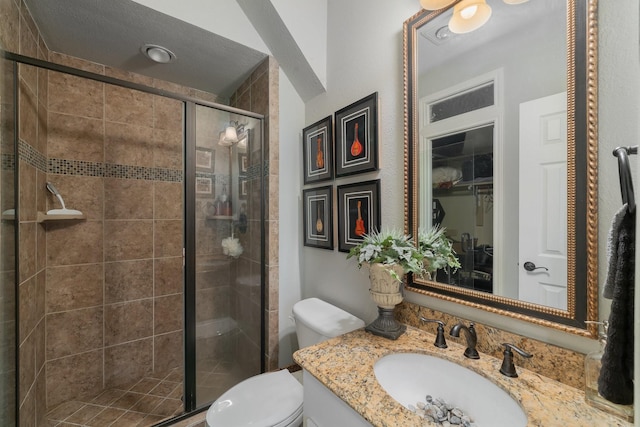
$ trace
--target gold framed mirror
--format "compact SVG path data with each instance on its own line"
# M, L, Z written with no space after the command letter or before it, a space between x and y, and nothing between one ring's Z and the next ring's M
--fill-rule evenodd
M597 0L535 1L513 4L497 0L487 0L494 12L484 25L470 33L453 33L450 24L454 5L438 11L422 10L404 22L405 147L405 232L417 237L419 230L439 225L446 228L462 268L437 270L430 279L408 276L406 288L415 292L585 336L597 337L596 326L584 322L597 320L598 287L597 264Z

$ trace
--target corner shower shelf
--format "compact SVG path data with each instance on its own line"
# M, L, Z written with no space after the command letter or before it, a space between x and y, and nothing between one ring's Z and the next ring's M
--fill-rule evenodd
M87 216L83 214L77 215L48 215L43 212L37 212L37 222L39 223L51 221L70 220L85 220Z
M214 215L212 216L207 216L206 219L211 220L233 220L233 216L218 215Z
M1 214L1 219L7 221L14 221L15 219L15 211L14 209L10 209L5 211Z

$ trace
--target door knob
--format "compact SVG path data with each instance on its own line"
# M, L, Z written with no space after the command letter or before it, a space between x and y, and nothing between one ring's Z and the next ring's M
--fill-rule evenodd
M526 262L525 262L523 266L525 270L530 272L539 269L544 269L545 271L549 271L548 268L544 267L536 267L536 265L532 262L528 262L530 261Z

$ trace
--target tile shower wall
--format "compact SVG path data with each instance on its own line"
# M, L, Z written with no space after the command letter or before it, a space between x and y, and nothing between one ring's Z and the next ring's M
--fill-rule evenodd
M248 79L240 85L236 92L232 95L230 104L235 107L264 115L264 157L266 222L260 221L260 207L261 189L257 181L249 181L248 199L248 209L249 227L264 227L265 237L265 307L264 316L267 339L265 350L266 370L278 369L278 321L279 257L278 222L279 218L278 187L279 164L278 160L279 134L279 65L273 57L268 57L256 68ZM251 286L260 272L260 247L253 247L248 255L237 264L238 286L234 288L238 319L248 332L240 338L246 342L240 344L240 348L245 345L260 349L260 319L252 317L252 313L259 313L261 297L259 287ZM261 158L260 153L256 152L249 155L250 167L259 167ZM249 353L241 352L246 359L242 363L249 364L257 363L253 359L259 356L259 351Z
M49 116L47 156L47 180L52 182L62 194L68 207L84 211L88 220L75 222L62 221L46 223L46 392L48 409L70 399L93 395L105 388L122 386L149 373L166 371L182 365L182 107L180 102L55 72L49 72ZM152 86L156 84L153 80L125 74L102 66L51 52L49 59L53 62ZM46 209L59 208L57 200L49 195ZM37 186L37 193L44 192L44 186Z

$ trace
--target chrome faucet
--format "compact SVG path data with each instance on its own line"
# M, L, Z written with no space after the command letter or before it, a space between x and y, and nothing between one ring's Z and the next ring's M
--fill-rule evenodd
M437 329L437 333L434 345L439 348L447 348L447 346L444 334L444 328L445 324L441 321L436 319L428 319L421 316L420 319L422 322L429 323L437 323L438 325Z
M474 327L474 323L472 321L468 327L461 323L459 323L452 327L450 334L451 336L458 337L460 336L460 330L462 329L465 333L467 343L467 347L464 353L465 357L473 359L480 359L479 354L476 349L477 339L477 335Z

